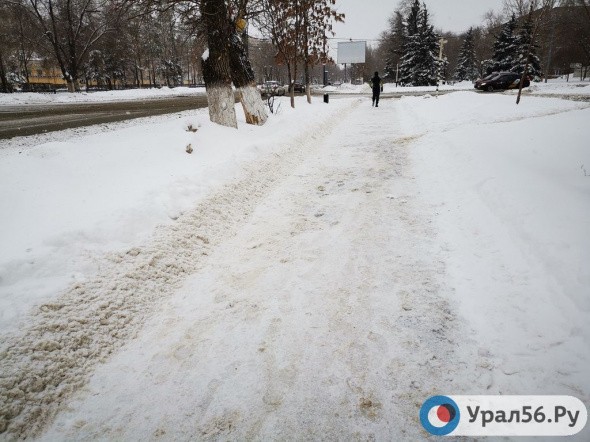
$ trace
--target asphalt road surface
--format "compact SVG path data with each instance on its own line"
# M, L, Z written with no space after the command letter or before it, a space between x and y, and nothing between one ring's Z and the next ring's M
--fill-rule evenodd
M207 107L207 99L205 95L192 95L190 96L177 96L168 98L146 99L135 101L108 102L102 103L85 103L50 105L29 105L0 107L0 139L7 139L18 136L25 136L97 124L113 122L143 117L179 112L192 109Z

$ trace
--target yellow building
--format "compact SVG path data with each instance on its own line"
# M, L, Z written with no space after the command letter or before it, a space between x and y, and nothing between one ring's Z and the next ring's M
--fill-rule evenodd
M28 63L28 80L30 85L35 86L40 86L42 85L51 86L55 88L67 87L67 84L63 77L60 69L54 66L46 60L42 59L31 59Z

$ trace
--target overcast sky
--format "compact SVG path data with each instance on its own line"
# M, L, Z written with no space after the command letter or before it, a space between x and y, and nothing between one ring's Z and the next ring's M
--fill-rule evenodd
M377 39L381 33L387 28L388 19L400 3L396 0L336 0L336 6L339 11L346 14L346 20L344 24L336 24L335 29L337 38L368 39ZM491 9L501 11L502 0L426 0L425 2L435 28L458 33L466 31L469 27L481 24L483 15Z

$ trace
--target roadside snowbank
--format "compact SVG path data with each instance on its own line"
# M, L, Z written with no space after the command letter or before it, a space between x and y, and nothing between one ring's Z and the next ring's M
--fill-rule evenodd
M590 96L590 82L586 81L581 81L572 79L568 82L563 79L557 79L546 82L532 83L530 87L524 89L524 93L528 95L545 95L577 96L586 97ZM371 87L366 83L362 85L343 84L339 86L328 86L317 90L336 94L371 94ZM394 83L385 83L383 93L386 94L393 93L410 95L417 93L433 93L437 90L435 86L411 87L396 87ZM452 84L440 84L439 91L474 91L473 83L469 81L464 81ZM509 94L515 94L517 91L508 91Z
M339 86L328 86L317 89L320 91L338 94L371 94L371 86L367 83L360 85L353 85L349 83L346 83ZM405 87L398 87L393 83L385 83L383 93L394 93L407 94L427 92L436 92L436 86ZM472 90L474 85L470 82L463 82L450 85L452 84L442 84L439 86L439 90L446 91L453 91Z
M244 164L268 154L279 146L287 144L306 131L311 123L321 121L338 112L347 102L308 106L302 100L295 111L284 100L277 114L263 127L247 126L242 120L239 132L211 124L206 110L193 111L170 117L160 117L114 125L119 130L103 132L99 126L96 134L66 137L62 133L30 138L29 144L18 138L0 142L0 227L0 330L18 327L20 320L33 305L78 281L85 280L94 270L94 255L130 246L150 234L157 224L170 224L202 197L234 176ZM195 151L191 156L184 151L189 143ZM186 129L189 125L199 130L194 134ZM82 131L67 131L72 134L93 130L89 128Z
M175 88L161 87L163 88L136 89L93 92L80 92L76 93L60 92L55 94L51 93L22 93L0 94L0 106L9 106L33 104L51 104L105 102L128 101L146 99L153 99L175 97L173 96L200 95L205 94L205 87L196 88L180 87Z

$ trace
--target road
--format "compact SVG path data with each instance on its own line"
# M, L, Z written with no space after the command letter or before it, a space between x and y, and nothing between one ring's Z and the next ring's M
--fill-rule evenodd
M193 109L207 107L206 95L177 96L169 98L147 99L132 101L46 105L25 105L0 107L0 139L8 139L18 136L26 136L86 126L178 112ZM391 93L382 93L381 99L400 98L404 96L429 94L434 92L397 92ZM589 101L589 96L548 95L536 94L534 96L547 96L579 101ZM331 99L352 96L349 93L329 93ZM442 95L453 91L438 91ZM313 95L323 95L319 92Z
M113 122L143 117L179 112L192 109L207 107L207 99L205 95L192 95L190 96L176 96L172 98L146 99L138 101L131 101L96 103L85 103L50 105L29 105L0 107L0 139L7 139L18 136L25 136L97 124Z

